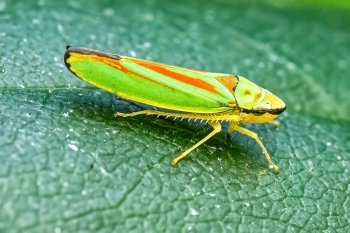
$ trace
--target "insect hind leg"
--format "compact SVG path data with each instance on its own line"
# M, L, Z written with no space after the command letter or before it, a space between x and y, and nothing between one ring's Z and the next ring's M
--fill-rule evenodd
M162 112L151 110L141 110L143 111L134 112L126 114L126 113L117 112L113 115L116 117L120 116L123 117L132 117L138 115L156 115L160 113L162 113Z
M141 111L129 113L127 114L118 112L114 114L115 117L119 116L124 117L132 117L138 115L156 115L157 117L162 116L166 117L164 118L172 117L176 119L178 118L183 119L192 119L196 118L196 115L189 113L177 113L167 112L152 110L143 110Z
M139 115L156 115L157 117L162 116L166 117L164 118L172 117L175 119L179 118L180 120L187 119L188 121L192 120L197 121L197 120L204 121L209 123L210 122L228 121L235 122L239 121L239 116L228 113L215 113L211 114L203 113L191 113L171 112L167 112L152 110L141 110L143 111L134 112L126 114L127 113L122 113L118 112L113 115L116 117L120 116L123 117L131 117Z

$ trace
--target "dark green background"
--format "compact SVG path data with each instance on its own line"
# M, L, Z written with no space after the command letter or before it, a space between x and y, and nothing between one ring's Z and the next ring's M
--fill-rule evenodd
M299 1L287 2L281 5L271 0L262 5L254 1L141 1L0 1L0 232L221 232L322 232L350 232L350 214L350 80L350 19L349 4L345 2L317 1L317 5L303 4ZM66 45L81 46L190 68L242 75L271 91L284 100L289 108L279 118L282 126L276 131L272 125L251 125L246 127L258 133L281 172L278 176L271 170L255 140L234 132L228 140L225 133L219 134L189 155L174 168L169 165L170 161L210 132L210 126L153 117L113 118L115 111L130 112L140 110L143 106L123 100L80 81L65 69L63 59Z

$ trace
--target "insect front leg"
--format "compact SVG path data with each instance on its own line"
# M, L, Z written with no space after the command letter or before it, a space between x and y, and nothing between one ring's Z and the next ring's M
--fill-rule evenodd
M172 161L171 164L172 166L176 166L177 162L183 158L193 150L198 147L213 136L221 131L221 124L218 122L208 122L208 124L212 126L215 129L212 132L200 141L186 151Z
M267 123L274 125L276 128L279 128L280 124L278 121L273 120Z
M237 131L254 139L255 139L260 146L264 153L266 158L269 163L275 170L276 174L280 173L279 172L279 169L272 161L266 149L261 141L257 135L257 134L247 129L241 127L236 123L231 123L229 128L228 131L229 135L233 130Z

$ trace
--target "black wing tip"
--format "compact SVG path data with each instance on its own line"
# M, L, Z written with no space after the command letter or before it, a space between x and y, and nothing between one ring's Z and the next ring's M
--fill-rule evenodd
M122 58L122 57L116 54L102 52L97 50L87 48L79 47L72 47L68 45L66 47L65 60L69 58L70 55L68 55L72 52L85 55L94 55L102 57L105 57L116 60L121 60Z
M64 55L64 62L67 68L68 68L69 70L71 65L66 61L69 59L70 55L70 50L71 46L67 45L66 47L66 51Z

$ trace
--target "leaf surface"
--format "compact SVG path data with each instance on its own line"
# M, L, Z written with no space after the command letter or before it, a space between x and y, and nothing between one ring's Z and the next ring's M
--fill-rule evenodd
M98 1L89 3L89 7L78 1L30 1L23 2L11 1L0 2L0 204L0 232L221 232L272 232L278 230L285 232L310 232L314 231L349 232L350 216L349 174L350 162L350 100L348 75L350 71L350 49L349 12L339 8L326 9L320 2L318 9L289 5L282 7L249 3L225 1L198 3L185 1L167 2L159 1L131 2ZM277 130L270 124L245 126L258 134L281 171L278 176L270 169L259 147L254 140L234 132L228 137L222 132L194 151L174 168L169 165L170 161L210 132L211 128L204 124L143 116L132 118L113 118L115 111L130 112L140 110L145 106L124 100L84 83L69 73L64 66L63 57L66 45L81 46L196 69L241 75L274 93L286 102L288 111L280 116L281 127Z

